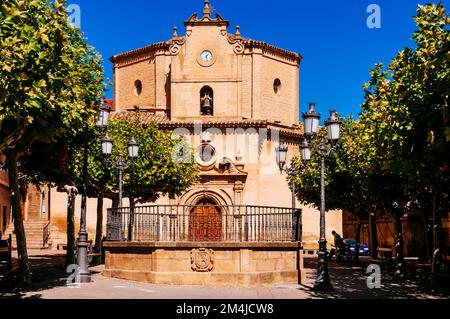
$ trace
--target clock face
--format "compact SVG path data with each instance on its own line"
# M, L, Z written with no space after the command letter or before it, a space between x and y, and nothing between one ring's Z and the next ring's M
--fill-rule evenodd
M211 52L208 50L206 50L201 53L201 57L202 61L206 62L210 62L213 58L213 56Z

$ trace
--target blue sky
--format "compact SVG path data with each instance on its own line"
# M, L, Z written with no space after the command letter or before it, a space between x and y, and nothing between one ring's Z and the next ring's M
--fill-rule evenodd
M416 27L412 18L416 13L417 5L433 1L403 0L300 0L292 1L232 0L210 0L212 7L226 19L230 21L229 33L234 33L236 25L240 25L242 36L264 41L282 48L300 53L304 58L301 65L300 104L302 113L307 110L309 101L315 101L320 112L328 116L328 109L335 108L345 117L351 113L357 116L363 99L362 85L369 80L369 70L378 62L388 63L403 47L414 45L411 37ZM184 34L184 22L195 12L202 13L203 0L168 0L164 1L130 0L126 1L112 0L69 0L67 4L78 4L81 9L81 27L90 44L94 46L104 58L106 77L112 80L112 66L108 59L115 54L142 47L155 42L164 41L171 38L173 26L178 26L179 34ZM371 29L367 28L367 20L370 14L366 10L370 4L378 4L381 9L381 29ZM450 7L449 0L442 1L448 11ZM113 97L111 89L107 97Z

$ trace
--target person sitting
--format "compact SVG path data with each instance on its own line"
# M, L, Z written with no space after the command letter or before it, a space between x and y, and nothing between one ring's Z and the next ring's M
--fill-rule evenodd
M336 256L344 256L345 254L346 246L342 238L336 231L332 231L332 232L334 239L334 244L336 251Z

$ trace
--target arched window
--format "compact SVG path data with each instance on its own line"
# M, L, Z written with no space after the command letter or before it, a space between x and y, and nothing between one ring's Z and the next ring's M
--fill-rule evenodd
M200 164L204 166L208 166L212 164L216 161L216 154L217 156L216 150L212 145L208 144L201 144L197 149L197 160Z
M211 87L207 86L206 86L201 89L200 94L200 109L201 115L206 116L210 116L214 115L214 93Z
M281 90L281 85L282 87L280 79L279 80L278 78L274 80L274 82L273 86L275 94L279 94Z
M140 80L136 80L134 84L135 88L135 95L137 96L141 95L143 87L142 86L142 82Z

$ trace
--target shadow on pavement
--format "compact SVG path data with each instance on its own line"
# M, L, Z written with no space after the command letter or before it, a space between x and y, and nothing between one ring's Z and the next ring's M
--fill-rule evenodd
M333 262L329 262L329 268L330 278L335 291L331 292L318 292L313 290L317 266L317 259L305 259L305 268L310 269L313 275L310 281L302 289L310 294L312 298L345 299L419 299L448 298L450 295L450 287L446 286L438 287L431 286L429 273L429 269L425 268L420 268L413 264L408 269L408 275L401 279L394 277L392 273L382 271L381 288L369 289L367 285L367 281L369 274L365 274L369 262L362 262L358 267L348 267L340 266Z
M66 273L65 262L65 254L55 255L43 255L30 256L29 258L32 275L32 283L30 287L20 287L20 271L17 266L18 261L14 260L14 266L13 270L8 270L4 268L0 268L0 299L16 299L25 298L26 293L33 292L32 296L25 299L39 299L43 296L38 292L58 287L66 286L68 274Z

